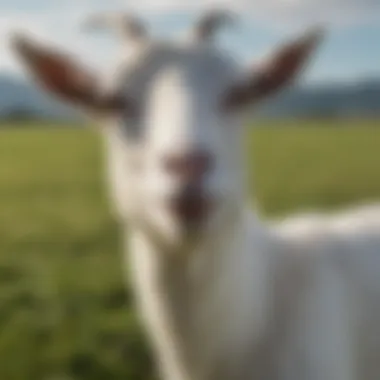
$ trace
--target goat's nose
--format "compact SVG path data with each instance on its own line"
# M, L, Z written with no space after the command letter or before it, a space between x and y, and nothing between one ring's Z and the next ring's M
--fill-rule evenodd
M199 225L205 219L211 208L212 199L205 188L203 182L206 176L211 170L213 166L212 156L207 152L198 152L188 154L182 154L178 156L167 156L164 160L165 171L175 178L179 179L179 187L177 191L170 200L170 204L173 211L183 225L187 227L194 227Z
M212 156L207 152L203 151L200 151L187 154L171 155L164 157L163 164L166 172L183 180L188 183L199 183L212 168L213 163Z

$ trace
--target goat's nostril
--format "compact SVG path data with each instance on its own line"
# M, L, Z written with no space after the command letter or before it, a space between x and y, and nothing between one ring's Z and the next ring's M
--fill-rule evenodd
M199 180L209 172L212 168L212 158L210 154L206 152L195 152L197 153L179 155L175 156L175 155L165 157L164 162L164 166L166 171L171 174L182 178L195 180Z

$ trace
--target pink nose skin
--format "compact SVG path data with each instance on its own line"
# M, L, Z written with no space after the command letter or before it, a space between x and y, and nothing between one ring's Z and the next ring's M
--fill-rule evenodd
M171 200L171 207L181 224L188 228L198 227L209 213L211 208L211 201L210 196L204 188L203 182L207 174L211 171L213 164L211 155L206 152L197 152L192 154L177 156L168 156L164 161L164 166L167 173L178 178L181 184L178 192Z
M209 153L200 151L191 154L174 156L175 155L164 157L163 161L164 169L170 174L177 177L181 178L185 182L195 184L193 183L201 182L204 177L212 168L212 158Z

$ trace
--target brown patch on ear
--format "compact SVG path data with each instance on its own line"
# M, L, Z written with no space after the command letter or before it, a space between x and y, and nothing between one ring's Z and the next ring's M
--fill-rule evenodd
M223 103L223 108L229 110L237 107L241 107L270 95L288 85L300 75L306 64L311 54L319 44L323 36L322 30L316 29L309 33L303 38L288 44L280 48L269 61L259 70L251 74L241 82L230 88L225 97Z
M92 111L114 111L120 109L122 105L122 101L118 96L106 97L100 96L98 92L98 78L89 70L82 67L67 54L43 47L22 35L17 34L12 37L11 45L27 69L41 86L58 97L69 102L88 109Z

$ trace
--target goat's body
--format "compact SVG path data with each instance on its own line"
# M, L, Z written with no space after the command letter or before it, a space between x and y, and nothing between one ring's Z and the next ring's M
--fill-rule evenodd
M144 149L145 171L136 171L131 164L140 147L123 138L118 129L110 128L106 130L111 188L117 211L128 228L128 254L139 306L164 380L380 380L380 365L376 359L380 348L380 329L377 322L380 317L380 236L380 206L363 208L338 215L306 215L275 223L263 223L244 205L245 171L240 155L239 128L211 122L191 99L203 99L204 93L197 87L204 81L185 81L186 87L175 80L181 72L171 71L171 67L156 84L157 103L146 116L162 115L152 123L158 128L147 128L155 138ZM162 199L162 194L171 194L172 175L163 170L160 160L175 149L182 151L183 136L190 146L215 146L215 159L218 164L210 176L205 193L220 199L218 209L210 215L200 233L198 246L188 247L186 237L177 234L170 209ZM209 137L221 131L221 136L209 143ZM191 71L195 78L205 78L197 71Z
M378 380L380 376L379 354L380 350L380 283L378 279L380 272L380 209L374 207L336 216L305 216L287 220L268 227L263 225L251 214L236 219L235 225L220 235L220 239L187 256L167 256L157 253L153 243L139 231L132 232L132 265L138 297L164 378L170 380L244 380L248 379L285 380Z
M287 251L285 260L286 264L278 267L289 268L292 274L296 268L295 278L284 276L286 282L296 280L296 285L285 300L285 304L296 306L288 332L288 342L285 346L286 357L289 357L290 376L285 368L278 379L345 379L354 380L367 379L374 380L380 378L380 329L379 325L380 315L380 205L355 208L341 213L328 215L316 214L286 220L275 226L277 237L287 249L279 249L283 252ZM295 294L299 295L298 299L292 300ZM279 314L280 323L284 318ZM291 367L296 368L299 372L295 372Z

